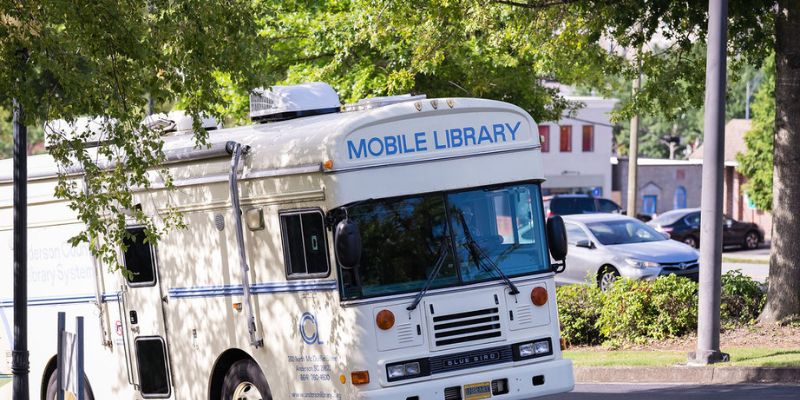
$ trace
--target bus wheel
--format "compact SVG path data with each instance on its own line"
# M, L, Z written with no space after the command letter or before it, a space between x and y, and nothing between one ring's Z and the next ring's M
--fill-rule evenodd
M57 400L57 391L58 387L57 378L58 370L54 370L50 376L48 382L45 399L48 400ZM84 376L84 400L94 400L93 394L90 386L88 381Z
M222 400L272 400L271 391L264 375L257 364L252 359L244 359L233 364L225 375L222 387Z

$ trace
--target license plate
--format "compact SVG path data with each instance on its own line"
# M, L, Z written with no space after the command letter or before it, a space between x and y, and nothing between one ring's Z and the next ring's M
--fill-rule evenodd
M470 384L464 385L464 390L465 400L487 399L492 397L491 390L491 382L482 382L480 383Z

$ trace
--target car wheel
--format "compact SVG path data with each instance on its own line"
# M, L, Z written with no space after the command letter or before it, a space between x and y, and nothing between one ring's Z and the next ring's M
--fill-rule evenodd
M232 365L224 377L221 394L221 400L272 400L271 392L265 376L255 361L248 359L238 361Z
M757 233L750 231L752 232L748 232L744 239L743 247L746 249L752 250L758 248L759 243L760 241L759 237Z
M619 272L613 267L609 266L605 266L598 272L598 287L603 291L607 291L620 276Z
M58 389L57 376L58 370L55 370L50 376L48 382L46 390L45 399L48 400L57 400ZM93 394L90 386L88 381L84 376L84 400L94 400Z
M687 236L681 241L684 243L696 249L699 248L699 243L697 239L693 236Z

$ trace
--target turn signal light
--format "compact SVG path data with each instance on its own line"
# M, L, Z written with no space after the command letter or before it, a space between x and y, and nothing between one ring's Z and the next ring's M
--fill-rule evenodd
M379 312L376 317L376 323L379 328L383 330L388 330L392 328L395 322L395 316L391 311L384 309Z
M547 290L543 287L535 287L531 293L531 299L534 305L539 306L546 304L548 299L548 295Z
M323 167L328 170L329 170L333 168L333 161L331 160L326 160L325 162L324 160Z
M351 380L352 384L356 385L360 385L367 384L370 382L369 374L368 371L355 371L351 373Z

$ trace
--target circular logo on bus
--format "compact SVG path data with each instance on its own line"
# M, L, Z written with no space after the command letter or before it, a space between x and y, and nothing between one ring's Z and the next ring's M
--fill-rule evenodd
M300 318L299 327L299 332L302 338L305 343L310 345L315 344L322 344L319 339L319 334L317 321L314 315L308 312L304 312Z

